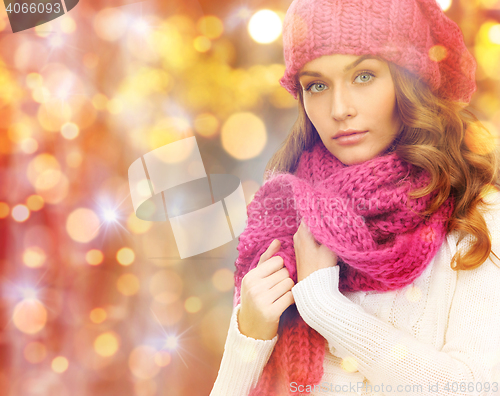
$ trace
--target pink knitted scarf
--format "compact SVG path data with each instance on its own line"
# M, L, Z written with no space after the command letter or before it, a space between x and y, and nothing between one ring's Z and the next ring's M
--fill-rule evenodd
M336 253L340 269L339 290L344 291L372 290L383 291L399 289L410 284L423 272L443 242L453 207L451 195L436 212L424 218L416 213L426 209L436 192L417 199L410 199L407 193L427 184L430 178L426 171L401 160L394 152L356 165L346 166L329 153L320 141L313 149L302 154L295 174L276 174L262 186L248 208L248 225L238 241L239 256L236 262L234 306L240 303L241 282L244 275L256 266L261 255L275 238L281 240L281 250L276 254L282 257L292 279L297 283L297 278L293 238L301 219L305 220L316 240ZM325 352L325 339L304 322L293 303L281 316L278 341L257 385L250 395L278 396L291 394L290 383L318 385L323 375L323 363Z

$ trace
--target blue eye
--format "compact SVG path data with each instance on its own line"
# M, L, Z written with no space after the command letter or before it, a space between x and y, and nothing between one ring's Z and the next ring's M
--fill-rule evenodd
M317 86L321 86L325 87L323 89L319 89L318 91L318 89L311 91L314 92L322 92L325 88L326 90L326 85L322 83L314 83L310 85L306 90L306 91L310 91L312 87Z
M364 71L359 74L358 74L354 81L358 83L365 84L367 84L371 82L375 76L373 73ZM305 91L315 93L319 93L323 91L327 88L326 84L322 83L311 83L306 89L305 87ZM313 87L317 87L314 90Z
M367 72L363 72L357 76L355 80L355 82L359 78L361 83L366 83L371 81L374 76L372 73Z

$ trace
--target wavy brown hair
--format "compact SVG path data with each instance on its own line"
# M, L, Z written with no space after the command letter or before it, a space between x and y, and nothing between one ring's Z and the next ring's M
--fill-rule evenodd
M455 206L448 225L448 232L455 230L460 231L460 240L468 234L472 234L473 240L471 248L462 256L458 250L451 262L451 268L455 270L471 270L483 264L491 254L498 258L491 248L491 237L484 218L479 209L480 204L486 207L490 204L485 199L487 194L499 188L499 155L495 140L474 114L465 108L465 104L445 100L436 96L427 85L405 69L388 61L395 88L397 109L404 127L389 150L395 151L401 159L428 171L431 177L428 185L421 189L413 191L410 196L414 198L425 196L437 189L438 193L422 216L430 215L437 210L451 194L455 200ZM311 149L320 139L318 133L305 112L302 90L298 89L298 117L289 134L281 147L273 156L266 167L267 177L274 172L295 172L302 151Z

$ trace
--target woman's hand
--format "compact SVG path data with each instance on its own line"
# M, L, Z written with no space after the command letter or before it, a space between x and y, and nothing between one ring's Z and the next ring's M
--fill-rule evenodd
M293 238L296 258L297 272L297 282L299 282L315 271L319 269L331 267L337 265L337 255L326 247L325 245L319 245L303 221L302 221L298 229Z
M274 240L269 247L261 256L258 265L243 277L241 287L241 305L238 315L239 330L242 334L255 339L268 340L274 338L277 333L280 316L294 301L291 289L294 285L294 281L290 277L288 271L283 265L283 260L280 256L271 257L280 250L281 244L279 240Z

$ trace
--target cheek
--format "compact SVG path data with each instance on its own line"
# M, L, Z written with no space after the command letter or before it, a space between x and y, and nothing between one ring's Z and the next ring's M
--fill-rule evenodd
M396 105L396 99L393 91L380 96L376 106L374 106L374 114L378 115L379 121L386 123L393 123L399 121L399 117Z
M307 115L310 120L317 129L320 129L323 124L328 121L330 113L326 102L322 100L316 100L306 104L304 102L304 107Z
M320 135L321 135L321 110L318 106L314 106L309 103L309 104L304 103L304 108L309 119Z
M318 112L314 110L318 108L317 107L312 105L310 100L305 100L304 103L304 108L309 118L311 119L315 117L315 113L317 113Z

